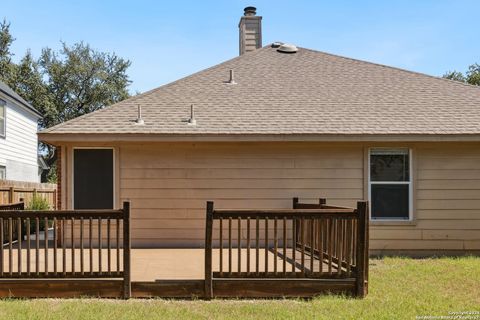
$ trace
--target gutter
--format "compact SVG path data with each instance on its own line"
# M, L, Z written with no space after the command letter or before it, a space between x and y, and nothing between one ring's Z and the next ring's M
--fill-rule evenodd
M462 141L469 142L480 142L480 134L396 134L398 135L360 134L343 135L337 134L159 134L109 133L98 134L80 133L45 133L39 132L38 135L39 140L46 143L55 144L66 142L149 142L274 142L278 141L289 142L458 142Z

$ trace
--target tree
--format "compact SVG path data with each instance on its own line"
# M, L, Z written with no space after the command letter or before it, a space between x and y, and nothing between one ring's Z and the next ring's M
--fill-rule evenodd
M443 77L449 79L458 81L474 85L480 86L480 65L477 63L470 65L468 69L464 75L462 72L454 71L450 71L443 75Z
M10 32L10 24L4 20L0 25L0 79L6 83L41 113L43 117L38 124L40 129L47 128L63 122L94 111L129 97L128 88L130 81L126 72L131 63L127 60L123 59L112 53L99 52L93 49L86 43L80 42L70 46L62 42L62 47L58 52L48 48L43 49L39 58L35 60L29 50L18 63L12 61L13 54L10 49L11 45L15 41ZM48 145L41 145L40 148L46 152L46 160L51 169L55 167L56 157L55 148ZM50 170L48 177L54 177L54 170Z

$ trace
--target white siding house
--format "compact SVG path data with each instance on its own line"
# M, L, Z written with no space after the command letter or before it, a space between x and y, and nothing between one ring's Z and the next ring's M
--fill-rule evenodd
M40 182L40 174L38 162L38 151L37 128L38 121L41 117L39 113L29 104L6 85L0 81L0 179L34 182Z

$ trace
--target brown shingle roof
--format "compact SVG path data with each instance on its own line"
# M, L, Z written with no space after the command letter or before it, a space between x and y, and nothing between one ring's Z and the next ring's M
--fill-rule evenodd
M171 134L188 135L192 134L219 135L242 134L275 135L306 134L365 135L430 135L434 134L459 135L480 134L480 88L440 78L302 48L295 54L279 53L270 45L238 57L179 80L87 115L72 120L43 131L43 139L50 134ZM189 109L191 103L195 104L197 125L193 126L181 121L189 117ZM142 106L145 125L135 125L138 104ZM230 69L234 69L236 85L227 83Z

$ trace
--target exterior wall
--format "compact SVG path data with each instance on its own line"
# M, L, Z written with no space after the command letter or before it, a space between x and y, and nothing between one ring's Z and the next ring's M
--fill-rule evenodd
M217 208L291 208L293 196L300 196L304 199L314 199L324 195L336 204L351 206L363 196L363 149L357 146L326 147L292 144L288 147L284 145L254 144L184 144L186 145L141 146L121 147L120 164L121 171L120 192L122 199L131 201L132 210L132 236L134 245L203 246L204 240L205 200L214 200Z
M6 167L6 179L19 181L36 182L40 182L37 154L38 156L37 126L38 116L14 103L7 97L0 93L0 99L7 101L6 110L6 137L0 137L0 165Z
M101 144L115 147L116 173L117 207L125 200L131 201L132 213L132 242L134 246L151 247L155 246L170 247L204 246L205 201L214 200L216 208L291 208L292 197L297 196L304 201L314 201L319 197L326 197L329 204L355 206L357 201L368 197L368 174L367 159L369 147L408 147L412 149L414 178L413 193L414 206L413 221L385 222L371 221L370 226L370 246L372 254L413 254L422 255L448 253L480 252L480 143L386 143L380 144L358 143L295 143L291 142L263 143L201 143ZM62 150L62 199L67 203L66 208L71 208L71 158L72 144Z

